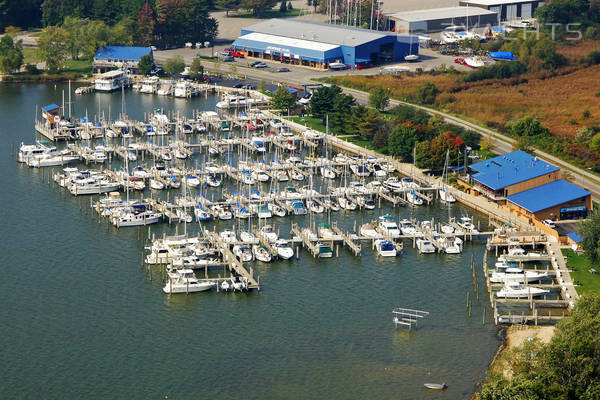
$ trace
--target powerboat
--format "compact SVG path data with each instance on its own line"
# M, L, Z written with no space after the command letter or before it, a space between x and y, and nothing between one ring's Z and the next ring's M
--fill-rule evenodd
M403 235L413 236L418 237L423 237L422 233L418 231L411 221L410 221L406 219L402 219L400 222L400 229Z
M328 224L326 223L321 223L318 228L317 230L319 239L329 241L342 241L343 237L339 234L335 234Z
M520 268L510 267L505 269L502 271L494 271L490 277L490 282L495 283L515 282L520 283L528 283L535 282L539 281L548 277L546 273L541 271L525 270Z
M397 251L395 246L392 241L378 239L380 240L375 240L375 245L377 252L380 256L387 257L394 257L397 255Z
M384 235L388 235L392 238L400 238L401 232L397 225L392 216L389 215L385 215L378 218L378 225L380 229L384 234Z
M520 298L539 297L548 294L550 290L546 290L541 288L523 285L517 282L507 282L501 290L496 293L496 297L501 298Z
M263 247L260 245L256 244L252 246L252 252L256 260L263 262L269 262L273 259L272 258L271 254Z
M478 231L474 224L472 223L472 219L471 217L463 216L457 222L457 223L461 228L465 229L465 231L473 233L478 233Z
M294 255L294 251L290 242L287 241L282 239L276 240L275 247L277 249L277 253L279 257L285 260L292 258Z
M333 257L333 251L330 245L326 243L317 243L318 249L318 257L321 258L329 258Z
M373 224L369 223L365 224L363 224L359 229L359 234L364 237L371 239L382 239L383 237L375 228Z
M436 249L432 242L428 240L422 239L416 240L416 244L417 248L421 254L426 254L435 253Z
M167 271L167 281L163 289L164 292L168 294L184 293L201 292L210 290L216 286L216 283L212 281L199 281L191 269L171 269Z
M242 231L240 234L240 240L245 243L256 244L260 243L259 242L259 239L253 234L250 232L246 231Z
M254 257L251 248L245 245L235 245L233 248L233 252L236 257L243 262L250 262L254 260Z

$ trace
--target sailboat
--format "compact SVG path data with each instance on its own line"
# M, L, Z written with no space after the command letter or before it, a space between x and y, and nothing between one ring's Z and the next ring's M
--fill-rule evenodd
M419 59L419 55L417 54L413 54L412 51L412 45L413 35L410 34L410 30L409 32L410 40L409 50L409 54L404 57L405 61L410 62L416 61Z
M446 158L442 176L442 180L443 182L442 187L438 190L440 200L447 203L452 203L456 202L456 198L453 195L453 194L448 191L448 188L445 182L447 175L448 171L449 155L449 151L448 149L446 156Z

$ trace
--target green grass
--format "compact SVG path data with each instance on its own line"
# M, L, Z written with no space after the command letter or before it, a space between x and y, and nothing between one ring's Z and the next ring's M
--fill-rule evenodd
M65 68L60 72L70 73L74 73L91 74L92 70L92 59L88 60L67 60L65 63Z
M251 13L244 13L234 14L230 13L229 16L231 18L280 18L293 17L301 15L302 11L301 9L293 9L284 13L280 12L278 8L276 9L266 10L259 15L255 15Z
M564 256L567 257L567 266L573 271L569 274L576 285L576 289L579 295L590 292L596 292L600 291L600 273L596 274L589 273L589 270L593 268L600 272L600 265L593 266L589 260L584 255L579 255L570 249L563 249L562 251Z
M36 63L42 61L40 57L38 56L37 49L24 47L22 50L24 56L24 60L23 64L31 64Z
M321 119L310 116L298 117L300 116L290 116L289 119L299 124L305 125L309 128L318 131L325 132L326 128Z

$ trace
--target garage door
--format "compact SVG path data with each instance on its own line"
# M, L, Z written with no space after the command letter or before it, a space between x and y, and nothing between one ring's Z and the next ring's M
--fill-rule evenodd
M510 21L515 20L517 17L517 5L508 5L507 8L507 20Z
M532 18L532 4L530 3L523 3L521 7L521 17L525 19L528 19Z

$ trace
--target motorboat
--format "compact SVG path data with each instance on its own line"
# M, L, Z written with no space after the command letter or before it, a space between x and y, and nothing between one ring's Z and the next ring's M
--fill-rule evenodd
M471 217L463 216L457 222L457 224L467 232L474 233L478 233L478 231L474 224L473 225L472 219Z
M75 196L82 195L86 195L101 194L105 193L112 192L119 189L121 185L117 182L108 180L108 179L101 177L99 178L81 181L79 182L71 182L69 187L69 191Z
M133 205L122 210L118 213L113 213L111 217L111 223L119 228L124 227L143 226L158 223L162 218L162 214L157 213L147 210L145 205Z
M435 390L443 390L447 388L448 387L445 382L440 384L436 383L426 383L424 384L425 388Z
M495 271L491 274L490 278L490 282L495 283L513 282L522 283L528 283L535 282L539 281L548 277L548 274L542 271L526 270L520 268L512 267L503 269L502 271Z
M190 187L199 187L201 183L201 181L197 176L193 175L187 175L184 179L186 185Z
M252 214L249 210L239 204L234 207L231 208L233 208L234 216L239 219L246 219L250 218Z
M261 245L256 244L252 246L252 252L256 260L263 262L270 262L272 259L272 257L268 250L261 246Z
M180 268L187 268L191 269L198 268L204 268L210 266L214 266L219 264L219 260L214 257L202 257L195 255L191 255L189 256L179 257L173 260L173 266Z
M232 250L234 254L237 258L243 262L250 262L254 260L254 257L251 248L245 245L235 245Z
M259 182L265 182L269 181L270 177L265 171L261 170L256 170L252 172L252 178Z
M70 164L79 161L79 156L73 153L68 150L63 150L63 151L38 154L31 155L27 158L26 162L28 166L33 167L39 168L43 167L62 166Z
M443 249L446 254L459 254L462 252L462 248L460 244L455 240L455 238L450 237L445 240L442 244Z
M397 255L397 251L395 246L392 241L378 239L378 240L375 241L375 247L379 255L385 257L394 257Z
M550 290L546 290L541 288L523 285L517 282L507 282L502 289L496 292L496 297L501 298L520 298L539 297L548 294Z
M212 281L198 281L192 269L169 269L167 272L167 281L163 289L164 292L168 294L184 293L201 292L210 290L216 286L216 283Z
M222 182L221 178L217 175L211 173L206 176L206 184L211 187L220 187L222 183Z
M296 199L292 200L290 200L288 204L292 207L293 213L295 215L305 215L308 213L306 208L302 200Z
M144 190L146 186L144 180L141 178L132 176L128 178L128 185L134 190L142 191Z
M354 164L350 166L350 170L354 173L353 174L359 177L367 177L371 175L371 173L367 168L367 167L363 165Z
M440 231L444 234L452 234L455 232L455 228L453 226L446 224L440 226Z
M322 213L324 212L324 208L320 203L315 200L308 200L307 203L307 207L310 212L317 213Z
M417 239L416 244L417 248L421 254L426 254L435 253L436 249L434 245L431 241L423 239Z
M271 243L276 242L278 239L278 235L273 225L264 225L260 230L260 236L262 236L267 241Z
M319 140L324 136L319 132L314 130L308 129L302 133L302 134L304 138L311 140Z
M17 157L17 161L22 163L26 163L29 158L33 156L36 156L52 154L57 152L57 148L54 146L50 146L43 143L37 140L36 144L31 145L27 144L21 143Z
M233 215L229 208L229 207L221 205L217 205L212 207L213 211L218 215L219 220L231 220L233 217Z
M141 166L137 166L132 169L132 176L138 177L144 179L150 178L152 177L152 173L151 173L146 170Z
M194 208L194 213L195 217L198 222L205 222L213 220L213 215L204 209L204 208L200 203L198 206Z
M463 62L464 64L465 65L472 68L476 68L485 67L486 64L482 58L477 56L472 56L470 57L466 57Z
M378 221L378 225L379 229L383 232L383 234L392 238L400 238L401 232L397 225L392 216L386 214L386 215L379 217Z
M273 215L271 209L268 204L260 204L255 206L255 211L259 219L267 219L272 217Z
M383 235L376 230L374 225L370 223L366 223L368 224L363 224L359 229L359 234L364 237L371 239L382 239Z
M277 249L277 253L279 257L285 260L290 259L294 256L294 251L290 242L282 239L280 239L275 242L275 248Z
M258 244L259 240L255 235L250 232L246 231L242 231L240 234L240 240L245 243L256 244Z
M401 231L403 235L419 237L423 236L421 232L417 230L417 229L410 220L404 219L402 219L399 224L400 228L400 232Z
M399 179L395 177L391 177L389 178L383 182L383 186L394 192L399 192L405 190L404 186L400 180L397 180Z
M305 178L304 174L303 174L300 172L294 170L290 170L289 173L291 179L297 181L303 181Z
M318 251L318 257L321 258L329 258L333 257L333 251L330 245L326 243L317 243Z
M224 242L228 244L232 244L236 242L238 240L234 231L227 230L220 232L219 236Z
M321 199L322 204L323 202L324 207L328 208L330 210L335 212L340 210L340 208L338 204L330 199Z
M328 224L326 223L320 223L318 228L317 230L319 239L329 241L342 241L343 237L339 234L335 234Z
M286 210L282 207L278 205L271 203L269 203L268 206L272 214L278 217L285 217L287 214Z

